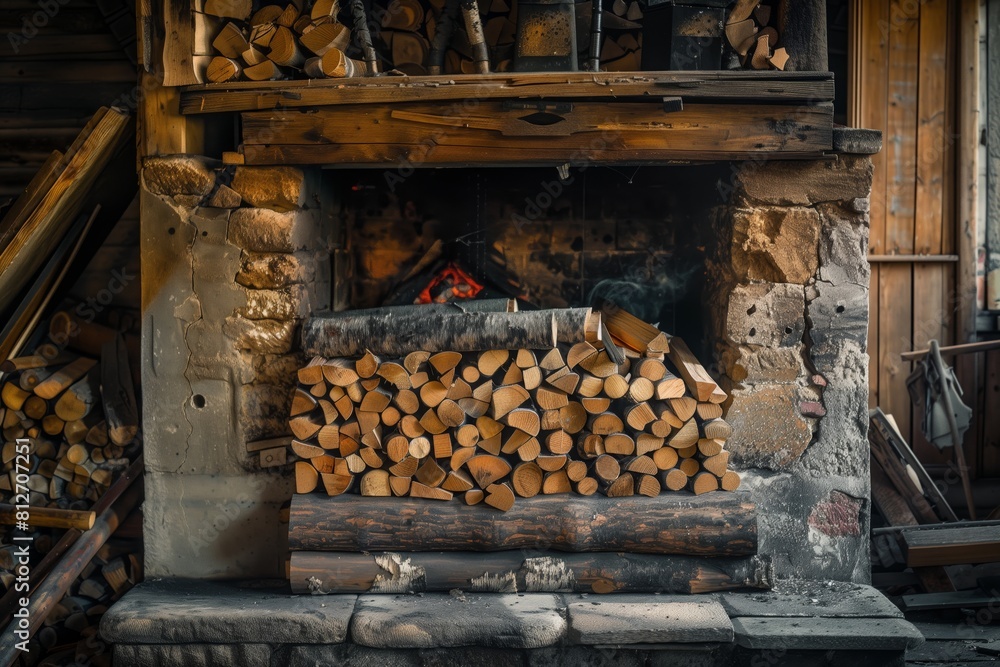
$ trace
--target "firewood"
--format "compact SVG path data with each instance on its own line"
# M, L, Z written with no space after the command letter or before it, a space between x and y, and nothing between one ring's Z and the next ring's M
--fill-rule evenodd
M752 68L758 70L763 70L768 68L769 62L771 55L769 40L769 34L762 33L757 36L753 55L750 61Z
M495 419L499 419L528 401L530 397L528 391L519 385L506 385L496 388L492 393L492 400L489 411L490 416Z
M393 65L399 69L404 69L409 74L426 74L423 65L427 60L430 49L430 43L420 34L408 32L396 32L392 39L391 50Z
M504 460L496 456L488 455L479 455L470 459L466 464L466 466L479 487L484 489L494 482L508 475L511 471L511 466Z
M568 456L564 454L562 455L539 455L534 461L540 469L546 472L553 472L565 468L569 460Z
M516 351L514 361L515 365L522 369L531 368L537 366L537 359L534 352L531 350L522 348Z
M717 383L711 378L681 338L674 337L671 341L670 350L668 354L670 359L680 372L693 396L700 402L722 403L727 398L723 391L720 398L720 389Z
M337 410L340 415L341 419L346 420L351 418L354 413L354 401L346 394L335 400L334 404Z
M521 497L528 498L538 495L541 490L544 475L542 469L534 462L519 463L514 469L511 475L511 483L516 494Z
M692 420L687 422L669 437L667 439L667 444L676 449L681 449L696 444L699 439L698 429L696 421Z
M589 466L590 474L599 480L609 484L615 481L621 474L621 468L617 459L607 454L604 454L597 457Z
M662 473L661 480L664 487L672 491L678 491L683 489L687 486L688 480L688 475L678 468L673 468Z
M474 488L473 481L465 472L453 470L447 473L446 480L441 484L441 488L456 493L464 493Z
M60 396L54 407L54 413L66 422L84 419L91 411L99 398L99 391L96 386L96 379L88 376L75 383Z
M659 419L667 424L673 429L680 429L686 422L680 419L667 407L663 404L660 404L654 412L658 415Z
M705 421L722 417L723 415L723 410L722 406L718 404L705 402L697 404L696 412L700 420Z
M585 432L580 434L577 438L576 443L577 454L584 460L590 460L605 454L604 443L603 437L599 435Z
M359 379L358 374L353 367L353 363L345 359L335 359L327 361L322 367L323 375L326 381L335 386L346 387L355 384Z
M350 473L359 474L363 472L367 469L367 465L359 454L353 453L346 456L344 460L346 461Z
M44 399L50 400L55 398L73 384L82 378L96 366L97 362L92 359L81 357L58 370L34 388L34 393Z
M380 417L383 424L388 427L393 427L398 423L402 416L401 412L395 407L390 405L380 412Z
M377 449L370 447L363 447L359 450L358 454L368 468L382 468L385 462L384 459Z
M219 56L213 58L207 65L205 75L209 82L214 83L225 83L239 80L242 74L242 66L235 59Z
M634 490L640 495L650 497L654 497L660 494L662 487L658 478L653 475L639 475L637 484Z
M451 383L446 394L446 398L453 401L457 401L463 398L469 398L473 397L472 386L460 377L456 377Z
M759 0L736 0L735 4L727 16L727 23L741 22L749 18L759 4Z
M576 373L568 372L555 378L551 377L545 380L549 384L569 394L573 394L576 390L580 381L580 376Z
M652 459L658 470L665 471L674 468L679 460L679 456L676 450L670 447L664 447L654 451L652 455Z
M321 23L325 21L332 20L336 17L339 11L339 4L338 0L314 0L310 13L311 20L315 23Z
M545 495L551 495L567 493L571 492L572 486L565 470L559 470L554 472L546 473L543 479L541 492Z
M65 422L54 415L46 415L42 420L42 431L48 435L56 436L61 434L65 425Z
M692 398L688 396L677 398L667 400L673 413L681 420L686 422L694 416L698 403Z
M442 422L433 408L429 408L420 418L420 424L428 433L435 434L443 433L447 430L447 426Z
M690 481L690 488L696 496L719 489L719 479L714 475L707 472L701 472L694 476Z
M362 401L365 393L367 391L361 383L356 381L344 387L343 388L346 395L350 398L353 403L358 404Z
M518 448L516 453L521 461L527 462L536 460L541 453L541 446L537 438L531 436L523 445Z
M727 471L720 480L720 485L722 489L732 492L739 488L741 480L739 474L733 471Z
M692 477L699 473L701 469L700 465L697 460L690 458L680 458L678 465L678 469L689 477Z
M565 455L572 451L574 444L572 436L568 433L562 430L558 430L547 434L545 438L546 449L552 454L557 455Z
M347 492L353 484L354 475L345 475L334 473L321 473L321 478L328 496L336 496L341 495Z
M649 433L640 433L636 435L636 455L642 455L649 454L658 450L664 446L665 442L665 438Z
M249 21L251 26L256 26L265 24L274 23L284 10L280 5L265 5L252 15Z
M321 447L309 444L300 440L293 440L291 444L292 451L298 456L303 459L310 459L316 457L325 455L325 450Z
M606 379L618 374L619 370L618 365L608 356L607 351L602 349L596 354L580 362L578 367L597 377Z
M407 456L409 452L409 439L405 436L401 434L395 434L387 439L385 443L385 450L389 459L395 463L397 463Z
M509 360L509 350L489 350L479 354L476 365L481 375L486 377L490 377L496 374Z
M300 12L296 4L287 4L284 9L274 21L277 25L290 28L294 25L300 14Z
M717 455L723 451L725 443L725 441L720 439L711 439L703 438L698 441L697 447L699 452L704 456L708 457Z
M576 493L583 496L590 496L595 494L599 488L599 484L596 479L589 477L584 477L573 483L573 488Z
M636 361L632 368L632 375L644 378L655 384L659 382L666 376L667 372L666 368L661 360L650 358L644 358Z
M392 495L392 489L390 485L390 475L386 470L370 470L362 476L360 484L360 492L362 496L377 497L388 497Z
M447 501L453 499L453 493L444 489L429 487L415 480L410 483L409 497Z
M429 487L438 487L443 483L447 475L446 471L441 468L434 458L428 457L421 465L416 472L414 476L417 481Z
M610 302L605 302L601 308L604 323L612 335L633 349L639 352L645 352L649 350L656 352L667 352L670 348L666 335L651 325L634 316L618 306Z
M680 379L667 371L661 380L656 383L656 390L655 395L658 400L664 400L682 397L685 395L686 388L684 380Z
M510 364L504 373L501 383L505 385L514 384L523 384L523 370L513 364Z
M310 415L303 415L291 419L289 422L290 429L295 437L300 440L308 440L317 434L323 425L319 423Z
M597 398L604 388L605 380L584 372L581 376L580 383L577 389L577 395L586 398Z
M398 477L412 477L416 472L419 466L419 459L411 456L408 456L388 469L391 474Z
M308 463L320 474L326 473L349 474L349 470L345 459L331 456L326 454L308 460Z
M297 388L293 397L289 416L294 417L311 412L318 404L317 399L308 392L301 388Z
M418 389L431 380L428 372L424 371L419 371L410 375L410 383L413 389Z
M592 433L604 436L614 433L621 432L624 428L624 424L621 418L616 414L612 412L606 412L598 415L590 416L587 422L587 427Z
M479 448L475 446L470 447L464 447L460 448L453 453L450 459L449 464L452 470L457 470L463 467L468 461L470 459L479 454Z
M560 425L562 429L571 434L575 434L581 431L588 424L588 417L587 413L579 402L571 401L568 405L559 409Z
M420 387L419 394L422 402L425 406L432 407L437 407L445 397L448 391L446 387L436 380L428 382Z
M504 443L501 451L505 454L512 454L517 452L519 448L529 441L534 436L516 429L511 433L510 433Z
M562 352L557 348L553 347L545 354L538 364L542 370L552 372L558 370L566 365L563 358Z
M319 399L329 395L330 387L326 384L325 380L321 380L320 382L309 387L308 393L315 398Z
M30 419L37 421L42 419L48 413L48 403L43 399L34 395L29 395L22 406L21 411Z
M439 374L443 374L457 367L462 360L462 355L457 352L452 352L447 351L437 353L429 357L428 362Z
M476 425L470 424L464 424L458 428L455 434L455 441L462 447L471 447L476 445L479 441L481 436L479 430Z
M231 18L241 20L245 20L250 16L252 9L252 0L205 0L202 11L206 14L213 16L224 18Z
M679 457L686 458L690 458L694 457L697 453L697 445L692 445L685 447L676 449Z
M384 362L378 368L377 375L391 384L398 390L407 390L411 388L409 373L402 365L394 362Z
M612 399L619 399L623 397L628 393L630 386L627 380L622 375L614 374L603 379L603 390L606 396Z
M249 41L252 47L259 50L263 53L269 51L271 41L277 33L278 26L272 22L268 22L253 26L249 35Z
M556 410L564 407L569 404L569 397L565 391L544 386L541 386L536 389L534 395L535 403L541 410Z
M467 365L462 368L461 373L462 378L471 385L477 383L481 377L481 373L476 365Z
M518 408L512 410L499 420L506 425L534 436L538 436L540 429L540 421L538 413L529 409Z
M626 472L608 485L604 492L607 497L613 498L629 497L635 495L635 481L634 476L630 473Z
M649 404L645 402L641 402L636 405L628 406L625 410L625 421L631 428L637 431L643 430L648 425L656 420L656 416Z
M701 431L702 437L710 439L719 439L724 441L729 439L732 435L732 427L724 420L719 418L706 421L701 424Z
M393 402L401 411L407 415L413 415L419 410L420 402L416 393L408 389L404 389L397 392L393 398Z
M774 49L773 54L767 59L771 66L780 71L783 71L790 57L787 51L784 47L781 47Z
M243 33L236 24L229 22L222 29L219 34L212 43L212 47L219 53L226 58L231 59L239 59L245 51L251 47Z
M729 461L729 453L724 451L714 456L704 458L700 463L703 469L713 474L717 477L721 478L725 475Z
M610 408L611 400L605 397L594 397L592 398L581 398L580 403L589 414L599 414L606 411Z
M262 63L269 62L263 52L252 46L251 46L243 52L240 56L246 66L254 66Z
M412 438L409 442L408 449L410 456L416 459L423 459L429 456L432 450L432 443L428 438L421 436Z
M741 56L745 56L749 48L752 44L757 31L756 23L751 19L728 23L725 28L725 33L728 41L732 48Z
M0 363L0 373L10 373L35 369L41 369L54 366L63 365L72 360L65 354L57 354L52 356L40 354L26 356L5 360Z
M624 433L609 433L604 439L604 449L607 454L622 456L631 456L635 451L635 442L632 437Z
M411 374L420 372L425 366L431 355L431 353L424 351L414 351L406 354L403 363L404 368Z
M582 362L596 355L599 351L590 343L585 341L581 341L572 346L566 356L566 364L568 368L573 369Z
M296 493L311 493L317 487L319 480L319 474L315 468L307 461L297 461L295 464L295 487Z

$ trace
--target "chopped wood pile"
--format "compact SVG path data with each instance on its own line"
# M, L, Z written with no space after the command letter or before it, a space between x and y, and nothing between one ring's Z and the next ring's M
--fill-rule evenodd
M600 312L583 309L517 312L466 312L450 306L412 306L348 312L309 321L303 335L307 352L321 354L300 370L290 416L297 493L321 490L334 497L354 490L364 496L389 496L449 500L458 495L468 505L483 503L506 512L519 498L566 493L620 497L686 490L698 495L719 489L734 491L740 484L739 474L729 469L725 445L733 430L723 418L726 395L680 339L665 334L610 303ZM363 348L379 346L378 354Z
M394 0L371 6L367 20L370 38L352 34L352 26L358 25L357 9L331 0L315 0L310 4L279 2L258 6L248 0L206 0L204 14L215 19L204 28L212 36L213 57L205 69L205 80L211 83L275 80L293 78L346 78L367 76L385 68L391 73L415 76L431 74L474 74L486 71L503 72L512 71L516 39L517 5L506 0L485 0L478 4L479 24L488 54L488 70L484 68L476 49L461 18L444 0ZM726 37L745 68L782 70L788 57L773 22L771 6L754 1L736 3L727 18ZM637 71L641 69L643 12L638 1L604 3L600 56L601 68L607 71ZM590 36L591 2L576 4L576 29L579 40L579 62L586 62ZM365 57L368 42L374 50ZM361 25L367 24L361 13Z

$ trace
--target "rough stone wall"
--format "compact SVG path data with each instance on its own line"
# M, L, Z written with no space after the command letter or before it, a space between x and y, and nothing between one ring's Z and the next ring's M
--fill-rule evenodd
M246 443L284 434L295 369L304 362L296 346L299 321L304 315L330 307L330 225L323 225L314 174L291 168L223 167L187 156L148 159L143 166L141 202L143 312L143 375L146 482L144 520L147 576L234 577L259 576L282 577L287 535L278 515L280 505L291 497L291 484L286 468L260 468L259 455L248 453Z
M734 169L732 206L717 226L718 247L708 269L712 302L724 305L712 314L709 335L716 342L720 378L731 395L728 418L735 432L727 447L760 508L761 552L775 555L777 575L867 581L868 575L869 460L867 438L868 357L866 350L870 269L866 260L872 166L869 157L842 155L832 162L746 162Z

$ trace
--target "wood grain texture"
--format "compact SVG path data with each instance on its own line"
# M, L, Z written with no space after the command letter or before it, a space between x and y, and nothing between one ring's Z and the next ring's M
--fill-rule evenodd
M665 554L730 556L753 555L757 546L756 507L740 494L712 494L704 496L664 495L654 498L620 498L555 496L523 499L504 515L457 503L432 504L426 502L344 496L329 499L316 495L295 495L292 500L289 529L289 544L292 551L383 551L388 550L427 551L448 550L495 551L532 548L574 552L613 551Z

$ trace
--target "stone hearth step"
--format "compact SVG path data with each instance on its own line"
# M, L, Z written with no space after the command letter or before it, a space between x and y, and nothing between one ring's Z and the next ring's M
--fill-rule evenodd
M238 584L156 579L136 586L106 613L100 626L103 639L114 645L115 666L145 665L273 667L342 664L403 665L556 665L611 664L701 665L754 664L823 664L859 667L869 664L901 664L906 649L917 645L923 637L872 587L832 582L783 582L777 592L680 595L473 594L455 591L451 594L292 596L274 589L242 588Z

